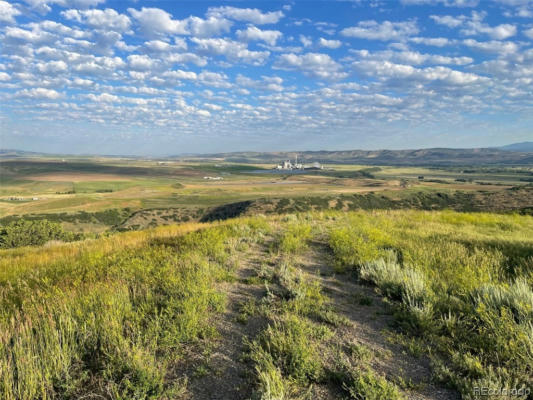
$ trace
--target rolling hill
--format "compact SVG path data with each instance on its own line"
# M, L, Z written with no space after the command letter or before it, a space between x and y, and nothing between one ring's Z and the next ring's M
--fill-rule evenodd
M439 148L400 150L351 150L329 151L322 150L316 151L252 152L253 151L215 153L209 154L188 155L181 154L157 158L161 159L176 159L202 161L222 160L227 162L248 163L275 163L288 159L294 159L297 154L301 163L318 162L332 164L392 165L430 166L477 165L524 165L533 164L533 142L522 142L495 148L467 148L463 149ZM0 150L0 158L17 158L45 156L44 154L15 150ZM126 157L124 156L114 155L109 157Z
M438 148L430 149L402 150L377 150L315 151L291 152L242 152L222 153L203 155L190 158L211 159L219 159L230 162L248 163L274 163L286 159L294 159L297 153L300 162L319 162L324 163L382 165L410 165L414 166L431 165L486 165L491 164L524 165L533 163L533 153L524 153L493 148L461 149Z
M499 149L507 151L520 152L533 152L533 142L529 141L530 142L525 142L515 143L499 147Z

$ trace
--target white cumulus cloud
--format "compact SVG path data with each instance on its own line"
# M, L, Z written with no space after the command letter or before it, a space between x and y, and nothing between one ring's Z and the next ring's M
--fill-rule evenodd
M271 53L267 51L252 51L248 49L244 43L222 38L212 38L206 39L196 38L192 38L191 41L196 44L198 52L208 55L220 55L224 56L231 61L240 61L255 65L262 65Z
M37 66L38 70L42 73L49 74L56 74L62 72L67 71L68 68L66 63L65 62L60 60L61 61L51 61L47 63L38 63Z
M280 55L276 61L275 68L285 70L298 70L306 75L328 80L334 80L341 79L347 76L347 73L343 72L340 64L339 64L328 55L320 53L308 53L301 55L299 55L292 53Z
M147 71L153 68L156 62L153 59L146 55L140 55L134 54L136 55L131 55L127 57L129 67L134 70L139 71Z
M105 0L23 0L31 9L36 11L42 14L45 14L51 11L51 5L57 5L67 8L86 8L93 7L105 2Z
M284 15L282 11L268 12L265 13L255 7L254 9L248 8L240 8L228 6L223 6L221 7L215 7L209 8L207 14L208 16L225 17L238 21L250 22L257 25L277 23Z
M468 47L485 52L501 54L516 53L520 47L516 43L508 41L488 41L484 42L471 39L463 39L463 44Z
M62 94L53 89L41 88L34 88L30 89L24 89L15 93L15 97L21 98L40 99L48 99L53 100L61 98Z
M129 7L128 11L137 22L145 33L150 35L159 34L187 34L188 32L187 28L188 22L185 20L174 20L168 12L158 8L150 8L142 7L140 11Z
M516 35L517 29L515 25L509 24L502 24L494 26L490 26L483 21L487 13L477 12L474 11L470 17L464 16L465 15L456 16L444 15L446 16L431 15L430 18L434 20L437 24L444 25L450 28L454 28L461 27L461 33L469 36L485 34L492 38L492 39L503 40Z
M339 48L342 44L342 42L338 40L329 40L324 38L320 38L318 42L319 46L327 48L334 49Z
M189 29L190 34L196 37L208 37L220 35L220 34L229 32L232 25L232 22L224 18L210 17L205 20L198 17L192 16L188 18L188 23Z
M410 41L417 44L423 44L427 46L443 47L453 43L450 39L442 37L413 37L408 40Z
M127 16L119 13L113 9L108 8L104 10L97 9L81 10L71 9L64 11L61 13L66 19L81 22L93 28L100 29L106 29L121 32L129 30L131 23L131 19Z
M15 17L21 14L19 10L18 10L11 4L5 1L1 0L0 1L0 22L9 23L14 23L15 21L14 17Z
M274 30L262 30L254 26L248 26L246 30L237 30L236 35L241 41L262 41L272 46L275 46L277 41L281 38L282 34L280 31Z
M342 36L373 40L387 41L396 40L401 40L413 35L417 34L419 30L415 21L396 22L384 21L380 23L374 20L365 21L359 22L357 26L346 28L341 31Z
M403 80L404 83L409 80L420 81L439 81L451 85L465 85L475 83L486 79L472 73L467 73L451 69L447 67L440 66L423 68L417 68L410 65L393 63L388 61L358 61L353 63L354 68L360 73L369 76L374 76L389 79L396 79Z

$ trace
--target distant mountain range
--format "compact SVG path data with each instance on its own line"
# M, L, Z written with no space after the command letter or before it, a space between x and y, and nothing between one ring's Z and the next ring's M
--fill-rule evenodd
M533 152L533 142L519 142L521 143L516 143L503 146L499 147L499 149L507 151L524 152Z
M11 149L0 149L0 158L9 158L20 157L29 156L27 157L34 156L38 156L43 154L41 153L31 152L27 151Z
M455 149L443 148L421 149L415 150L379 150L367 151L363 150L329 151L277 152L237 152L213 154L191 157L197 159L219 159L230 162L249 163L274 163L288 159L294 160L295 156L298 155L298 161L303 163L314 162L333 164L337 163L342 164L347 163L352 164L375 165L463 165L492 165L496 164L505 165L533 165L533 150L518 150L527 148L533 144L530 142L506 146L506 149L500 148Z
M183 159L199 161L203 160L207 161L215 159L239 163L276 163L288 159L293 160L297 154L299 162L306 163L317 162L331 164L340 164L344 163L370 165L412 165L425 166L434 165L438 166L469 165L533 165L533 142L522 142L494 148L478 148L462 149L440 148L405 150L359 150L325 151L275 152L238 152L195 155L178 155L163 158L172 159ZM5 158L32 157L43 156L46 154L15 150L0 150L0 159Z

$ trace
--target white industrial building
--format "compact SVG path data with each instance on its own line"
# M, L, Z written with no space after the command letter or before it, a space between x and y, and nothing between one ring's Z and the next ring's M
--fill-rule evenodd
M286 160L276 166L275 169L280 170L293 170L314 169L323 169L323 167L320 163L316 162L310 165L305 165L301 163L298 163L298 159L296 154L294 165L290 160Z

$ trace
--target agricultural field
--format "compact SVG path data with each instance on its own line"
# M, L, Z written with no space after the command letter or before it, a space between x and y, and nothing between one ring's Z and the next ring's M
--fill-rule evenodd
M533 206L533 168L529 166L511 167L405 167L326 164L323 170L294 173L272 170L273 164L237 164L215 159L163 160L165 161L118 158L63 158L45 157L22 158L2 158L0 165L0 221L6 223L20 217L57 220L69 231L98 233L115 229L139 229L173 223L213 219L212 212L219 216L236 216L233 210L236 204L247 202L239 214L295 212L325 209L392 208L453 209L469 211L509 211L528 212Z
M70 242L57 241L40 246L0 250L0 395L2 399L102 398L111 399L479 399L478 388L514 390L514 399L529 399L533 364L533 221L532 215L404 210L339 211L332 210L264 216L244 217L205 223L191 222Z

